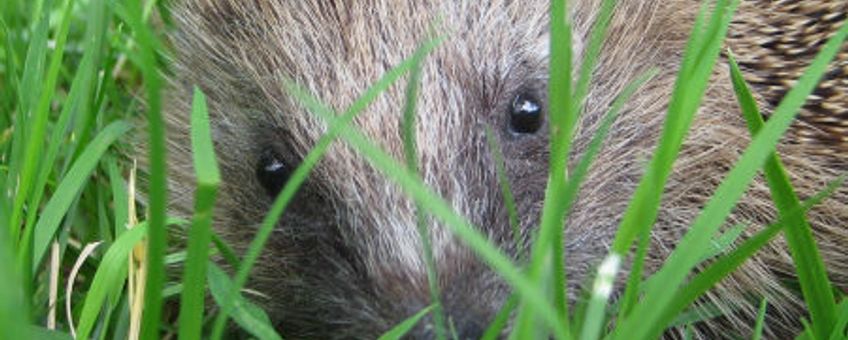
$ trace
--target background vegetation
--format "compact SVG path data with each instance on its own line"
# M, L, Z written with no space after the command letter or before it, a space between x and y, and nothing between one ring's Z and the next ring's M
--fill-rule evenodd
M166 217L165 162L160 96L168 51L159 38L170 24L165 3L139 0L0 0L0 235L0 339L48 338L149 339L178 335L181 339L221 338L229 317L258 339L280 338L262 311L238 294L278 218L311 169L336 138L351 144L416 200L420 210L441 220L516 289L485 337L495 338L511 314L515 317L513 338L656 338L669 326L696 324L690 304L780 232L786 236L797 265L801 294L811 313L802 338L843 339L848 318L848 302L833 293L803 212L840 185L838 181L811 200L800 203L772 150L848 35L847 25L827 45L767 123L763 123L737 68L732 68L738 97L755 138L661 270L643 279L640 269L664 184L716 64L736 1L720 0L702 10L686 50L661 140L622 222L610 252L600 266L590 294L571 311L563 290L566 278L562 256L563 221L585 174L620 108L654 73L647 73L622 92L577 167L566 172L565 162L614 2L605 0L577 80L569 79L573 57L564 1L552 1L551 82L551 168L541 226L527 266L519 267L416 177L413 130L406 129L407 166L388 156L348 123L392 83L404 78L408 84L406 113L414 112L418 64L440 41L431 40L369 89L340 116L293 83L281 84L332 127L284 187L247 253L238 257L209 228L219 179L209 137L203 93L195 92L192 124L198 187L195 219L183 221ZM737 236L717 232L756 172L764 170L781 216L778 222L731 248ZM136 188L131 160L132 131L143 118L147 123L150 151L149 188ZM453 338L434 292L435 303L387 333L384 338L399 338L427 313L433 313L439 338ZM634 267L621 301L608 303L613 279L635 243ZM191 231L186 249L169 252L166 225ZM208 260L210 255L221 256L239 270L231 277ZM134 197L138 189L148 193L149 206L136 208ZM209 312L203 296L209 291L222 312ZM166 277L166 264L184 268L182 276ZM692 269L706 258L713 258L705 270L691 276ZM763 300L760 317L751 338L758 338L767 301ZM414 115L406 114L406 126L412 126ZM710 239L725 246L712 249Z

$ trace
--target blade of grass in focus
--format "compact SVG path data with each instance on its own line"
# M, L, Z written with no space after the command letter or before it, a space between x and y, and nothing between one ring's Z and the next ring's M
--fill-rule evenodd
M649 229L655 220L665 182L671 172L673 164L681 147L704 93L730 19L734 11L736 2L725 0L718 0L708 23L704 28L707 7L703 6L691 34L673 92L662 134L656 151L624 215L611 250L621 255L626 253L635 238L644 230Z
M578 191L595 158L600 151L604 141L615 120L624 106L634 93L658 73L658 69L652 69L638 77L629 84L625 88L612 104L592 138L585 152L581 157L571 177L564 190L563 196L567 206L563 207L566 211L566 216L577 196ZM599 269L599 281L596 285L596 289L589 307L582 329L581 339L593 339L597 338L603 316L603 311L612 289L612 282L608 282L614 278L614 271L604 271L604 264ZM614 268L620 263L620 259L616 257L610 257L604 261ZM600 276L601 272L605 272L604 276Z
M663 329L662 325L671 323L685 308L693 303L699 297L704 294L716 284L735 270L780 232L787 224L783 219L759 232L744 242L726 255L719 258L702 271L696 275L684 286L675 293L668 305L661 313L659 320L652 328L652 334L659 334ZM843 184L844 178L840 178L827 186L824 190L808 200L800 207L791 211L788 216L803 214L811 207L819 203L830 195Z
M786 221L788 227L783 231L792 256L803 295L809 311L816 334L830 334L835 317L835 301L824 263L814 238L811 227L805 216L796 214ZM789 218L789 212L801 206L798 197L790 182L789 176L776 152L772 152L765 161L764 170L767 183L771 191L772 198L781 218ZM732 54L728 53L729 64L732 81L743 114L751 134L755 136L763 128L764 122L759 109L750 91Z
M637 236L640 240L623 297L619 323L628 318L634 307L641 288L642 272L650 238L650 230L660 205L663 188L699 105L707 86L708 79L718 54L719 47L733 10L728 10L729 2L720 0L715 4L716 9L707 21L708 5L706 1L701 7L694 24L687 43L670 102L667 115L658 146L630 202L614 239L611 252L624 256Z
M199 89L195 88L192 108L191 123L191 137L193 161L197 182L195 197L195 209L194 216L188 239L187 257L184 268L183 287L180 306L179 319L179 339L201 339L204 312L205 286L209 248L211 240L211 227L213 214L218 188L221 181L211 136L209 117L205 96Z
M572 28L568 14L569 6L567 0L552 1L551 11L550 70L548 95L550 118L550 153L548 185L546 189L539 234L532 251L528 274L539 283L538 289L552 290L552 296L561 320L567 320L569 316L566 298L566 279L563 244L564 240L564 220L574 197L565 199L566 181L572 182L567 175L567 164L571 150L571 146L585 99L588 94L592 78L615 6L616 0L603 0L592 28L589 42L583 53L579 77L576 84L572 84ZM534 336L533 315L521 307L514 337L524 338Z
M553 0L550 9L550 19L548 105L550 150L548 179L538 235L531 250L528 274L536 289L552 297L557 313L555 317L559 320L567 320L567 305L564 300L565 276L561 245L563 234L563 226L564 204L561 194L566 183L568 150L571 142L570 134L577 122L576 112L571 112L572 108L569 102L573 95L572 70L572 27L568 13L569 7L567 0ZM517 315L511 338L528 338L541 336L531 308L526 308L528 301L522 300L519 304ZM570 332L565 324L567 337L571 338Z
M796 84L788 93L775 110L769 121L757 135L725 178L688 231L656 275L662 286L649 287L642 302L634 308L633 315L617 331L617 336L638 337L652 336L643 325L656 325L661 312L671 301L673 295L668 293L671 288L676 290L697 263L699 253L708 245L710 235L714 234L740 198L759 169L774 149L780 138L789 127L807 97L815 88L827 69L827 65L837 54L848 32L848 25L845 25L838 33L827 42ZM821 319L819 327L828 331L833 324L833 319Z

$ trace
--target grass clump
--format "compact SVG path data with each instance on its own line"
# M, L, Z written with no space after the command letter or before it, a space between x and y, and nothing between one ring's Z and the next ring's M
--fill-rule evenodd
M157 11L167 23L167 8L157 1L55 0L6 0L0 3L0 172L0 330L0 338L154 338L176 334L180 339L223 338L230 318L245 331L260 339L281 339L267 314L240 293L279 219L310 172L337 139L348 143L415 201L432 303L386 333L383 339L399 339L430 315L438 339L455 337L442 309L427 220L440 221L514 288L514 292L483 338L496 338L513 317L511 338L612 339L655 338L680 321L692 330L687 308L781 232L786 236L810 318L802 338L843 339L848 318L848 303L836 299L804 213L843 183L838 181L803 203L790 184L774 148L848 36L848 24L833 36L765 123L734 61L730 58L732 81L754 139L662 267L647 279L641 278L649 237L660 206L664 186L705 93L738 0L717 0L703 4L685 51L660 140L624 216L609 254L602 260L592 289L582 307L571 310L566 295L568 263L563 263L563 227L583 181L619 112L635 92L659 72L654 69L637 78L617 96L575 167L568 169L571 146L615 7L615 0L603 0L575 79L568 2L554 0L551 7L550 112L550 168L541 222L526 265L508 256L419 178L414 127L420 67L442 39L426 40L414 54L389 71L340 115L291 80L280 84L330 128L298 166L271 207L245 254L240 258L210 229L220 177L216 164L204 94L195 91L192 118L192 143L197 181L195 214L190 222L167 218L165 130L161 110L163 55L167 53L150 18ZM404 111L404 162L399 162L377 146L351 122L390 87L409 74ZM730 250L745 227L740 225L718 237L714 236L755 175L763 170L780 219ZM144 222L136 223L134 184L127 158L130 131L143 113L148 126L149 163ZM168 224L190 224L187 250L169 254ZM494 153L513 230L519 221L499 152ZM608 300L624 260L634 259L622 298L612 304ZM763 299L751 339L760 339L764 330L766 303ZM209 258L219 253L236 271L232 278ZM168 278L166 265L183 267L182 277ZM55 283L69 280L80 289L61 291ZM80 263L76 277L61 277L76 263ZM56 308L66 300L71 307L66 314ZM179 302L178 314L162 306ZM702 271L692 269L706 259L711 259ZM497 142L489 131L488 142L497 151ZM218 308L208 306L207 293Z

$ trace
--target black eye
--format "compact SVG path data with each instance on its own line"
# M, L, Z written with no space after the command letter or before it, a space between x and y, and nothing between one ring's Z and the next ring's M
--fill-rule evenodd
M539 130L542 124L543 117L541 104L536 98L529 94L525 93L520 93L513 100L510 107L510 127L512 132L523 134L535 133Z
M256 174L257 178L266 191L269 196L276 197L280 192L290 177L292 169L284 163L278 155L270 151L266 151L260 156L259 163L256 170Z

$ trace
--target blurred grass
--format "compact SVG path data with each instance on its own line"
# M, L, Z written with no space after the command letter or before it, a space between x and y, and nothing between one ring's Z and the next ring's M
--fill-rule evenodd
M23 153L21 163L13 166L15 177L9 179L9 183L15 182L13 201L9 226L18 226L25 211L24 206L32 191L43 189L33 187L34 176L39 172L37 168L43 154L38 151L42 148L49 120L49 106L54 95L65 50L65 46L71 19L72 0L68 0L63 9L61 23L54 36L55 48L49 57L50 61L46 73L42 74L38 78L32 77L22 84L33 86L35 81L44 81L43 88L36 100L35 95L26 100L29 104L25 109L18 112L20 121L25 121L24 129L27 133L15 134L13 140L13 147L18 147ZM21 271L24 290L29 296L33 291L32 284L32 275L28 268L33 264L32 241L35 233L33 220L27 220L19 245L18 260ZM41 53L47 51L43 47L34 49L27 55L28 65L31 60L41 72L43 67L40 62L45 58ZM39 40L36 44L46 44L46 34L39 34ZM13 239L17 239L18 228L14 227L13 232ZM46 23L48 19L46 16L41 19ZM42 24L40 28L46 30L46 25ZM39 203L30 201L30 204Z
M754 340L759 340L762 338L762 334L764 327L766 310L768 305L767 298L763 298L757 316L753 333L751 339Z
M187 251L187 258L185 262L182 297L180 301L179 332L179 339L197 339L201 337L203 322L207 265L212 233L211 229L213 214L218 188L221 180L216 160L211 134L208 110L205 96L200 89L195 88L193 96L193 107L191 119L191 137L194 168L198 184L195 195L195 210L194 221L189 232Z
M263 339L280 338L264 311L240 294L276 222L313 167L337 138L350 143L415 200L433 304L386 333L385 338L400 338L428 314L433 317L439 339L455 336L442 314L433 255L428 253L426 218L439 219L516 289L486 336L495 338L513 315L512 338L571 338L578 333L582 339L656 337L665 329L684 321L693 302L780 232L785 232L797 269L803 298L812 312L807 333L820 338L842 339L848 319L848 301L837 305L803 213L842 184L839 180L805 203L797 199L772 149L848 34L848 24L830 42L767 123L759 122L757 109L734 64L731 72L746 118L755 136L739 163L711 201L661 271L643 281L641 267L647 251L648 236L661 201L662 188L705 91L737 1L721 0L704 4L687 46L658 148L625 215L607 261L614 264L628 257L635 240L637 251L623 299L610 305L607 299L619 266L604 266L584 307L570 312L565 292L567 263L562 260L563 225L581 183L618 111L654 71L647 73L625 89L611 107L589 147L569 174L566 167L571 144L616 1L603 0L576 79L572 81L571 29L565 0L552 1L550 90L551 166L541 225L527 266L519 265L418 179L414 127L419 67L441 40L426 41L412 56L387 73L339 116L293 83L282 84L313 113L329 121L330 129L295 171L270 210L249 249L241 259L209 229L218 181L203 96L197 91L192 127L199 186L187 251L168 254L167 217L164 167L166 163L160 95L167 50L159 39L162 28L149 21L158 12L166 28L170 16L162 2L131 0L2 0L0 8L0 204L0 339L68 338L74 328L79 338L108 339L135 338L133 328L139 326L144 339L178 336L182 339L222 338L229 318L251 335ZM406 74L410 75L404 112L405 165L395 161L349 124L357 115ZM781 216L778 221L748 239L736 242L744 226L715 237L734 201L762 166ZM127 230L135 222L133 183L127 183L130 123L147 115L150 156L147 221ZM49 286L50 275L59 275L60 282L88 244L104 241L83 263L70 292ZM70 315L58 311L56 331L45 329L45 317L57 307L48 303L50 293L71 304ZM497 139L487 132L504 196L511 196ZM219 253L237 272L232 279L208 258ZM129 297L127 279L136 276L145 295ZM185 267L181 277L166 277L165 265ZM51 273L43 258L56 257L62 270ZM513 203L508 203L509 218L514 230L519 218ZM179 314L163 305L182 296ZM702 272L692 275L692 267L708 258L710 262ZM221 308L218 314L207 307L207 295ZM760 335L763 324L761 311L753 337Z
M134 40L141 47L129 59L139 67L144 79L143 85L146 103L147 140L149 184L146 190L148 201L147 205L148 225L144 306L141 333L141 339L152 340L159 338L163 302L162 291L165 286L165 268L164 261L167 245L166 213L167 205L167 196L165 128L161 110L161 76L157 65L156 54L161 48L156 37L146 22L144 14L150 10L143 7L139 0L130 0L123 2L111 4L118 17L124 20L132 30ZM146 4L155 4L150 1Z
M420 88L422 62L426 56L424 53L415 53L411 61L412 65L405 93L404 116L402 124L404 153L406 164L410 171L420 177L418 164L416 122L418 93ZM447 328L439 285L436 262L433 253L430 232L427 224L428 218L425 209L416 203L416 227L423 252L423 258L426 268L432 308L432 314L436 339L443 340L447 337Z
M397 325L378 338L380 340L397 340L401 339L423 318L432 311L432 306L423 309Z

